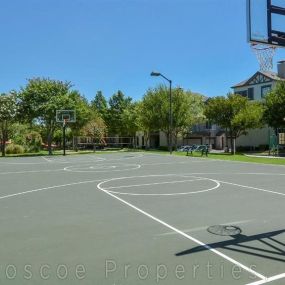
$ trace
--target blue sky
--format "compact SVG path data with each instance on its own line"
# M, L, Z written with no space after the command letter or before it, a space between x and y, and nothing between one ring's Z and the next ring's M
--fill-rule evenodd
M148 76L152 70L158 71L173 80L173 84L209 96L225 95L232 85L248 77L258 70L258 63L246 40L246 23L245 0L39 0L10 0L1 2L0 13L0 32L1 36L0 55L0 92L7 92L12 89L18 89L26 84L26 79L34 77L49 77L55 79L71 81L78 90L89 99L93 98L97 90L102 90L105 96L109 97L119 89L135 99L140 99L148 88L164 82L162 78ZM279 48L273 62L285 58L285 50Z

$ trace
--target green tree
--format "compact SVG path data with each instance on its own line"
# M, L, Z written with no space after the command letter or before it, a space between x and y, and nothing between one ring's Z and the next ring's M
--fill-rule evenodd
M227 97L222 97L222 96L209 99L206 105L205 112L205 116L212 122L217 124L229 132L231 143L231 151L233 155L235 152L235 147L234 140L241 135L246 135L249 129L260 128L263 126L263 108L261 103L249 101L248 99L240 95L236 94L228 94Z
M166 98L165 88L162 84L157 87L148 89L143 97L142 101L138 103L138 123L139 129L144 132L145 142L146 148L149 144L150 134L153 132L158 131L162 129L166 120L168 120L167 110L163 107L163 102Z
M195 124L199 123L204 120L204 113L203 115L204 107L204 96L194 93L190 91L185 91L180 88L175 88L173 91L173 133L175 145L175 148L177 148L178 137L189 131L189 127L193 126Z
M75 151L78 151L77 144L77 138L81 133L82 128L91 120L93 115L98 113L90 107L86 98L81 95L80 95L79 91L71 91L69 95L72 102L72 106L71 108L76 111L76 122L74 123L70 123L68 126L71 130L75 140L74 143Z
M33 79L29 79L27 85L21 88L21 90L19 93L21 114L28 120L31 121L35 120L45 128L48 145L49 154L52 154L52 150L51 146L54 132L57 127L56 120L56 110L65 109L72 109L74 106L74 101L70 95L71 83L45 78L35 78Z
M267 124L272 127L277 131L277 129L282 127L283 129L285 126L285 82L281 81L277 85L272 91L267 94L265 98L265 102L264 119Z
M97 112L99 112L100 115L105 121L107 117L108 108L108 104L107 101L102 92L103 91L97 91L97 92L94 99L91 102L91 108Z
M124 131L127 136L135 137L136 133L139 129L138 116L138 103L131 103L123 110L122 117L122 122Z
M0 138L1 150L2 156L6 156L5 155L6 142L8 141L10 133L11 133L11 125L15 119L15 118L17 114L17 102L16 95L14 94L3 94L3 92L0 96Z
M132 99L130 97L126 97L120 90L110 98L109 103L109 107L108 114L106 122L108 127L108 132L112 134L113 135L118 135L122 136L126 134L126 130L124 129L123 118L122 118L124 110L131 104Z
M154 131L163 131L166 135L169 143L170 132L169 129L169 88L164 85L160 85L152 89L148 89L139 107L139 125L148 134ZM172 116L173 120L172 129L176 147L178 137L188 130L192 125L200 121L204 118L203 113L203 96L178 88L174 88L172 91Z

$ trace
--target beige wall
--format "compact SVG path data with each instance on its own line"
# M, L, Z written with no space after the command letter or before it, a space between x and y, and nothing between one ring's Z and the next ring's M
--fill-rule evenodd
M269 129L268 127L264 127L266 128L249 130L249 132L247 135L243 135L237 138L236 142L236 146L252 146L257 147L260 145L268 145L269 137Z
M266 86L270 85L272 86L272 90L276 85L276 82L269 82L260 84L246 86L244 87L240 87L234 88L234 93L236 93L240 91L247 91L249 87L250 88L254 88L254 100L261 100L261 88L262 86Z

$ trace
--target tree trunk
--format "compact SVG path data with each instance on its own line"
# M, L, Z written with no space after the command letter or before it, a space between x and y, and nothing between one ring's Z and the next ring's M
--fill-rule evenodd
M231 149L231 153L233 156L234 152L234 144L233 137L233 133L230 129L230 135Z
M7 126L6 122L3 122L1 128L2 135L1 146L1 152L3 157L5 157L6 153L5 149L6 149L7 133Z
M75 136L73 138L73 149L76 151L74 152L78 152L78 138L79 137Z
M176 133L174 134L175 142L174 141L175 145L174 144L175 148L174 150L177 151L178 143L178 133Z
M49 131L47 139L48 145L48 154L51 155L52 155L52 137L50 132Z
M4 138L1 142L1 152L3 157L5 157L5 153L6 143Z

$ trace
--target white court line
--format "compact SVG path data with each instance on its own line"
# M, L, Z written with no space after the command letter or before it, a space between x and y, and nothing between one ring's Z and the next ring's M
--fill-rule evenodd
M260 188L249 186L233 183L219 180L218 180L217 181L221 182L219 183L227 184L240 187L245 188L251 189L255 190L269 193L278 195L285 196L285 193L282 193L270 190Z
M96 180L84 181L72 183L59 185L52 186L30 190L22 192L20 192L3 196L0 196L0 200L3 199L10 198L12 197L24 195L32 193L39 192L41 191L54 189L64 187L76 185L91 183L102 181L104 179L98 179Z
M34 170L26 171L6 172L1 172L0 175L9 174L19 174L34 173L50 172L53 172L64 171L64 169L55 169L53 170Z
M168 184L179 183L183 183L193 181L206 180L208 179L200 178L196 178L198 179L185 180L181 180L162 182L147 183L143 184L124 185L120 186L113 186L105 188L103 189L107 190L112 189L129 188L134 187L148 186L157 185Z
M184 195L197 194L211 191L219 188L221 184L217 181L213 179L201 177L189 176L185 176L187 177L191 177L196 179L186 180L182 181L182 180L171 182L158 182L143 184L139 184L128 186L129 185L123 186L117 186L106 188L103 189L106 190L111 193L120 195L139 196L173 196ZM201 180L210 181L214 182L216 184L215 186L210 188L197 191L182 192L176 193L139 193L121 192L117 192L109 190L110 189L115 188L119 188L138 187L148 185L156 185L170 183L175 183L193 181L198 181L196 180ZM119 180L138 178L160 177L175 176L181 177L180 176L184 177L183 175L171 174L165 174L161 175L153 175L133 176L114 178L112 178L108 180L105 180L104 183L107 182Z
M228 261L238 266L248 272L258 277L263 280L267 279L266 278L266 277L259 273L244 265L230 257L224 254L217 250L212 248L208 245L189 235L180 230L148 213L145 211L137 207L130 203L115 195L102 188L101 185L104 182L108 182L108 180L105 180L97 185L98 189L104 192L108 195L118 200L124 204L130 207L153 220L174 231L188 239L212 252Z
M52 161L43 156L41 157L46 161L50 163L52 163Z
M202 231L202 230L206 230L210 227L208 226L204 226L202 227L198 227L190 229L187 229L181 230L186 233ZM244 224L252 222L254 220L244 220L242 221L236 221L224 223L221 223L221 225L233 225ZM176 235L177 233L172 231L171 232L167 232L160 234L155 235L157 236L165 236Z
M285 278L285 273L284 273L277 275L267 278L264 280L262 280L251 283L245 284L248 285L260 285L272 282L273 281L274 281Z

